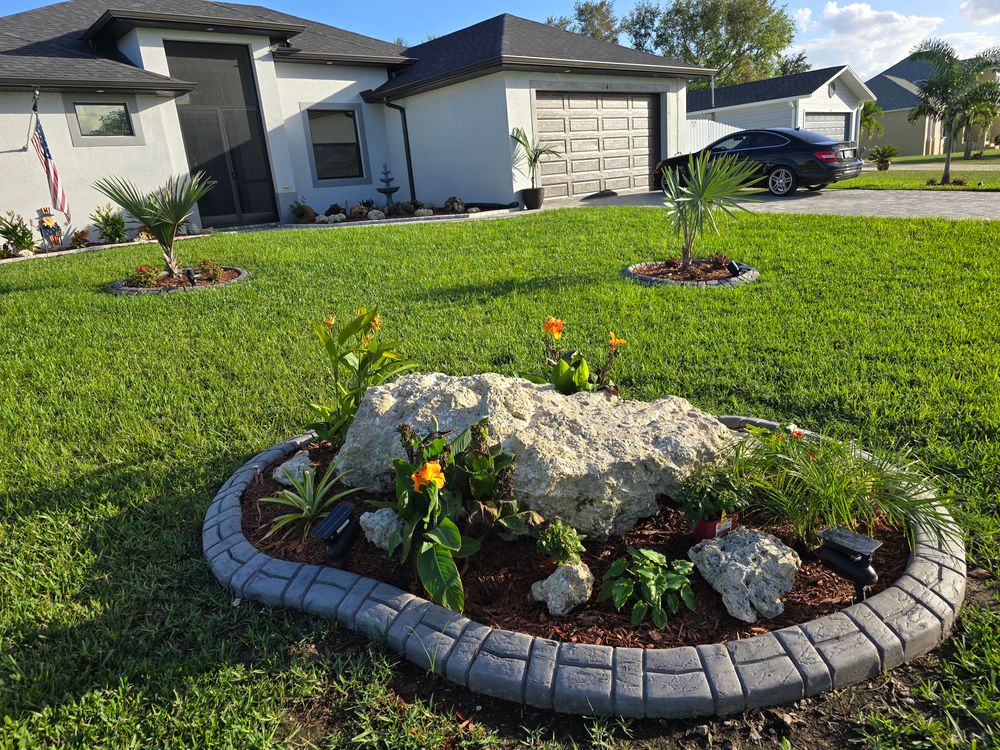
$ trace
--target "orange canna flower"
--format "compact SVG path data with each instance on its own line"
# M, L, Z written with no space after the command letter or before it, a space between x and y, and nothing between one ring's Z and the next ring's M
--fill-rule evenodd
M426 486L434 484L438 489L442 489L445 483L445 478L440 465L439 461L431 461L424 464L415 472L411 476L414 486L415 492L421 492Z
M380 315L377 313L371 323L373 331L377 333L380 329L382 325L382 320Z
M565 321L549 316L543 325L543 330L544 332L552 335L555 340L560 339L565 327Z
M627 344L627 340L616 337L613 331L608 334L610 334L610 339L609 344L612 348L616 348Z
M336 321L336 317L332 315L328 315L325 320L325 325L329 328L333 328Z

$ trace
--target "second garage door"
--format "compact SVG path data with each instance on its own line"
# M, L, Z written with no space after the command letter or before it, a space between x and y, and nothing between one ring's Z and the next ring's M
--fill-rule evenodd
M651 171L659 155L659 99L657 95L601 94L569 92L538 92L536 96L537 133L541 141L554 147L564 155L559 158L547 157L541 166L540 181L548 197L580 197L604 191L646 190L651 188Z
M838 141L850 140L850 114L836 113L808 113L804 114L804 129L827 135Z

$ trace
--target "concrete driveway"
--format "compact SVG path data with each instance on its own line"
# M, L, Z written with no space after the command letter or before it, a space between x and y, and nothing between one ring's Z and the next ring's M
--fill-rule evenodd
M819 214L900 217L934 217L950 219L1000 219L1000 192L964 191L870 190L836 189L817 192L801 190L789 197L777 198L766 193L750 195L744 205L753 212ZM657 191L630 194L601 196L577 200L552 200L545 203L546 208L593 206L662 206L663 194ZM751 197L759 202L750 202Z

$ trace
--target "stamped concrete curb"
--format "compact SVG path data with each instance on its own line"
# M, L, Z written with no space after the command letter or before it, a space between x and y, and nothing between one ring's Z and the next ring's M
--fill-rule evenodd
M688 281L656 278L643 275L640 269L652 261L634 264L623 269L622 275L639 283L646 286L665 286L712 287L734 287L753 282L760 278L760 273L755 267L742 263L736 262L741 271L740 276L706 281Z
M921 528L915 529L915 546L903 575L885 591L827 617L744 640L667 649L641 649L566 643L488 627L385 583L336 568L277 560L256 549L241 533L241 496L256 475L316 437L311 433L287 440L255 456L224 483L207 511L203 527L203 550L216 579L237 598L254 600L270 607L288 607L325 617L382 642L417 665L481 694L569 714L656 718L678 718L734 714L750 709L784 704L871 678L933 649L949 635L963 600L966 583L965 548L960 536L939 542ZM734 429L749 424L774 429L777 423L739 417L719 418Z
M244 280L250 276L250 272L244 269L222 266L223 270L239 272L236 277L222 283L202 286L187 286L163 288L137 288L125 286L125 280L115 282L107 286L106 290L111 294L127 296L133 296L154 295L187 292L194 292L225 287Z

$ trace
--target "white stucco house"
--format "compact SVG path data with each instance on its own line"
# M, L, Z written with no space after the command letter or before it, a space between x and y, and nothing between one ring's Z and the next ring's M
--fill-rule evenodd
M649 188L651 168L660 157L685 152L686 81L714 72L504 14L408 49L258 6L200 0L72 0L0 19L0 208L32 217L51 200L35 151L27 143L33 90L40 91L38 112L78 228L103 197L91 187L101 177L118 175L150 190L171 176L203 169L218 185L198 206L203 226L237 226L289 220L288 206L298 198L322 211L332 202L348 204L377 196L382 165L388 163L401 189L396 198L438 203L456 193L469 202L509 204L530 182L513 167L510 131L517 126L555 145L565 156L546 162L541 179L549 198Z
M840 140L858 141L860 124L860 110L864 102L875 99L875 95L849 66L837 66L720 88L692 91L687 93L687 107L690 118L712 120L743 129L782 127L798 128L822 133Z

